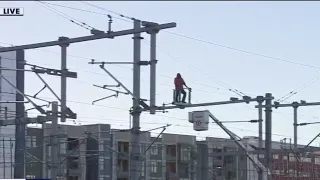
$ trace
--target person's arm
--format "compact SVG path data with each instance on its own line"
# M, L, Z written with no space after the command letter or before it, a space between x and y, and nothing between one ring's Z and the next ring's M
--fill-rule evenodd
M183 83L184 86L188 88L189 88L186 84L184 80L185 79L182 79Z

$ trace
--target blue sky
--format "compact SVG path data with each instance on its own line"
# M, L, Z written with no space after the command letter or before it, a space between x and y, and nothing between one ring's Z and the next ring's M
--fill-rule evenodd
M157 55L159 61L157 72L157 103L170 102L172 97L173 79L176 73L180 72L189 86L193 87L192 102L206 102L227 100L232 96L238 96L217 82L216 79L250 96L263 95L267 92L272 92L274 96L278 98L300 87L320 75L319 69L277 60L275 58L293 62L316 66L320 66L318 48L320 26L316 23L319 16L320 3L316 2L195 2L92 2L96 5L136 18L160 23L177 22L177 27L159 33ZM102 61L132 61L132 40L129 35L111 40L107 39L83 43L73 44L68 48L68 66L70 70L78 72L78 79L68 79L68 105L78 114L79 119L74 122L78 124L97 123L109 123L115 128L129 128L129 116L128 111L132 103L130 97L122 95L118 98L109 99L99 102L97 107L90 105L92 101L113 94L111 92L93 87L92 84L115 84L97 65L87 65L91 58ZM1 7L23 7L25 15L21 17L1 17L0 40L2 46L6 46L10 43L16 45L55 40L60 36L74 37L89 35L89 31L76 25L45 8L39 2L0 2ZM141 125L143 129L150 129L170 123L174 124L165 132L171 132L196 135L200 137L210 136L227 137L216 125L211 125L210 131L198 133L192 130L192 126L187 121L187 112L193 109L173 110L166 114L159 113L155 115L142 114ZM222 120L248 120L257 118L257 111L254 103L211 107L205 107ZM279 140L285 137L292 137L293 131L293 112L291 108L275 110L273 114L273 140ZM60 69L60 63L59 46L37 50L26 50L26 60L30 63ZM108 20L106 16L50 5L52 7L72 17L98 29L107 31L108 26ZM320 101L319 93L320 83L317 81L285 101L289 102L297 100ZM128 87L132 89L132 72L129 65L119 66L110 65L108 69ZM238 124L226 125L234 132L241 136L257 136L258 124ZM301 107L299 111L299 122L311 122L318 121L320 107ZM299 143L308 143L318 132L318 124L299 128ZM31 95L43 87L36 76L28 73L26 77L26 92ZM149 67L142 67L141 80L142 98L149 98ZM108 14L108 12L79 2L50 2L56 4ZM114 18L113 31L132 28L132 23ZM149 60L148 34L143 34L145 39L142 44L142 60ZM58 78L45 76L45 78L58 94L60 86ZM38 96L50 99L54 98L47 90ZM175 35L170 32L210 42L211 44ZM115 18L120 17L115 14L109 13ZM252 53L239 52L241 49ZM192 110L203 110L203 108L195 108ZM320 145L319 140L313 145ZM271 57L267 58L253 53ZM231 47L225 48L220 45Z

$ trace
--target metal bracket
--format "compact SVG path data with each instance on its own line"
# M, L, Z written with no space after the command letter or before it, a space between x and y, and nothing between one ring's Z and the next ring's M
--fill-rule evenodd
M159 25L159 24L152 22L142 21L141 25L147 28L147 29L146 33L151 34L155 33L156 34L161 30L155 27Z
M38 66L34 65L26 64L27 65L32 66L31 70L36 73L41 74L47 74L49 75L60 76L61 78L62 74L62 70L52 69ZM67 70L66 72L66 76L70 78L77 78L77 72L72 72Z
M65 112L65 117L71 119L77 119L77 114L71 111L70 108L67 108L67 112ZM53 112L51 111L46 111L46 114L49 116L53 116ZM57 114L60 119L62 116L62 112L58 112Z
M15 86L6 78L1 74L0 75L2 78L3 79L13 88L17 91L15 92L17 92L29 101L35 108L36 109L42 114L45 114L45 110L39 106L34 102L27 96L23 93Z

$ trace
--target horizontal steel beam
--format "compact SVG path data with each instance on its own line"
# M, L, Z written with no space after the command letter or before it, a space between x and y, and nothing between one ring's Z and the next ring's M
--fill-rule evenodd
M0 48L0 52L7 52L20 50L33 49L45 47L56 46L56 45L65 44L77 43L86 41L90 41L95 40L107 38L112 38L120 36L128 35L132 34L137 33L147 32L150 28L144 27L142 27L138 29L131 29L113 32L108 33L104 33L96 35L92 35L67 39L68 40L58 41L60 40L45 42L32 44L16 46ZM160 24L153 27L153 28L161 30L161 29L165 29L172 28L176 27L176 23L168 23L164 24Z
M17 118L14 120L0 120L0 126L16 125L25 124L35 124L35 123L39 124L53 120L49 117L41 116L39 116L35 118L26 118L20 117L22 118Z
M164 106L161 107L161 106L156 107L156 110L160 110L175 109L180 108L180 109L196 107L209 106L215 106L220 105L233 104L244 103L248 103L256 101L256 102L261 100L261 98L253 98L251 99L233 100L226 101L214 102L205 103L191 104L187 104L187 103L182 105ZM147 111L147 109L143 109L143 111ZM263 100L265 100L264 98Z
M264 105L258 106L260 105L256 105L255 108L264 107L262 108L271 107L277 108L282 107L293 107L308 106L319 106L320 104L320 102L312 102L308 103L299 103L283 104L276 104L268 106Z

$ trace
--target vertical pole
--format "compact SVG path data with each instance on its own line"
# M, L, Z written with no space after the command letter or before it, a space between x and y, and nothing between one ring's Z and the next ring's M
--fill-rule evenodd
M138 180L140 176L141 165L140 158L140 117L141 111L139 103L140 97L140 67L139 63L141 59L141 33L134 33L134 38L133 36L134 41L133 46L134 44L133 52L134 59L133 72L133 94L135 98L133 98L132 119L131 140L131 145L130 143L131 148L130 165L130 180ZM138 20L134 20L134 29L138 29L142 26Z
M51 134L51 160L52 158L51 165L51 180L57 180L57 171L58 161L57 144L57 138L58 120L58 102L54 101L53 103L52 101L52 117Z
M67 43L62 42L69 39L70 38L64 37L59 37L59 41L61 41L60 45L61 49L61 86L61 122L66 122L66 113L67 107L66 108L67 91L66 93L67 87L67 51L67 47L70 45Z
M5 140L3 137L2 142L2 147L3 145L2 149L3 155L3 161L4 159L3 164L3 177L1 178L6 178L6 162L5 159L6 158L5 155ZM8 167L13 168L11 166L7 166Z
M150 35L150 114L154 114L156 113L155 109L156 103L156 62L157 64L156 55L156 34L157 32L151 30Z
M23 150L21 149L25 149L25 145L26 125L24 124L16 124L15 127L15 146L14 165L15 163L14 170L14 178L16 179L20 179L25 177L25 154ZM24 89L25 83L25 78L24 71L16 71L16 86L18 90L20 90L23 94L25 91L25 87ZM25 63L24 52L23 50L20 50L16 51L16 69L24 69L25 67ZM21 115L24 119L25 109L24 103L16 103L15 108L16 113L15 113L17 117L21 117ZM16 92L16 101L24 101L24 97L20 94Z
M298 102L293 102L294 118L294 124L293 122L294 130L294 149L297 149L297 143L298 129L297 131L298 125L298 117L297 113L298 107Z
M13 178L14 174L13 173L13 167L14 169L13 162L13 145L11 137L10 139L10 172L11 170L10 178Z
M263 148L263 123L262 125L263 121L263 108L261 107L263 102L263 97L259 97L261 98L260 100L258 96L258 106L259 104L258 113L258 117L259 123L258 127L259 135L259 150L262 150ZM258 179L261 180L263 179L263 172L258 172ZM257 155L260 156L260 155L261 154Z
M263 102L264 101L258 101L259 106L258 111L258 117L259 123L258 127L259 131L259 148L262 149L263 147L263 108L261 107Z
M272 106L271 108L272 102L272 94L270 93L266 93L265 97L267 98L265 101L265 106L266 104L265 111L265 161L266 167L271 173L272 163L272 157L271 153L272 147ZM272 175L268 176L268 180L272 180Z

